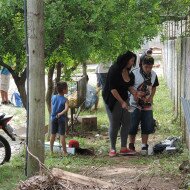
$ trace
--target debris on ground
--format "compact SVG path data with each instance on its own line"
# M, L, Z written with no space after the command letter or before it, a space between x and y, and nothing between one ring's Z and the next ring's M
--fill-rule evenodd
M47 175L40 175L34 176L23 182L21 182L19 186L16 190L56 190L62 190L67 189L76 190L74 189L81 190L86 189L91 190L95 190L93 189L99 190L108 189L110 190L115 188L113 184L102 180L90 177L65 171L62 170L57 168L53 168L51 172Z

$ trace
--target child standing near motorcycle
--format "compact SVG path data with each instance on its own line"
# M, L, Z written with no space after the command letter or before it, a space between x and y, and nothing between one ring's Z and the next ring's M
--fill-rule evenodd
M58 93L57 95L53 95L52 97L51 104L51 122L52 126L51 130L50 145L51 153L53 153L53 146L55 141L56 135L56 133L59 133L62 146L63 150L63 155L67 155L66 145L65 134L66 115L67 111L68 113L69 106L67 98L66 99L64 95L68 93L68 87L66 82L58 82L57 85L56 89Z

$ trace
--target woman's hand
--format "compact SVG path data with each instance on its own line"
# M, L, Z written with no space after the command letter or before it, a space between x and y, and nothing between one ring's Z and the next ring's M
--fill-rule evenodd
M145 92L139 91L137 91L137 96L136 94L137 98L141 98L141 97L145 96Z
M141 91L135 91L134 93L133 91L133 96L135 101L138 101L138 99L143 97L144 95L145 97L145 93Z
M153 101L153 97L151 96L145 101L148 102L152 103Z
M127 111L128 107L128 106L126 102L124 100L121 105L123 109L126 109Z

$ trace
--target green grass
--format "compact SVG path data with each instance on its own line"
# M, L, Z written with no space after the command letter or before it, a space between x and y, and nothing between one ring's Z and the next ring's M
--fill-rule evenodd
M89 167L91 166L96 167L101 166L108 166L116 163L118 162L113 159L105 159L105 157L99 156L101 157L85 156L79 156L81 155L73 156L61 157L59 156L61 155L57 154L56 158L49 156L47 158L45 163L48 168L50 168L57 167L67 171L73 172L77 172L84 171Z
M98 112L92 111L84 111L79 115L93 115L91 114L97 115L98 123L98 132L93 132L91 136L83 137L82 135L78 137L68 137L67 141L72 138L76 139L79 141L81 148L88 148L93 147L96 154L101 152L102 154L95 157L91 156L70 156L62 158L59 154L52 157L49 152L46 152L46 158L45 163L48 168L58 167L68 171L74 172L78 172L82 173L90 167L109 166L116 166L120 167L127 166L145 166L150 167L150 173L154 173L159 174L165 176L169 174L172 175L180 175L179 166L183 160L188 160L188 151L184 147L183 153L179 153L171 155L167 154L156 155L144 157L140 156L127 159L127 164L125 159L110 159L107 155L109 148L109 140L102 136L108 129L109 124L105 109L103 103L101 96L100 98L99 107ZM160 85L157 89L154 101L154 118L159 122L159 128L153 136L155 141L158 142L164 139L169 136L182 136L183 131L180 127L178 120L174 122L174 118L172 101L170 99L170 95L164 80L161 78L159 79ZM0 190L14 189L15 185L21 180L25 180L24 171L24 159L23 155L19 155L12 159L10 163L0 166ZM119 150L120 141L119 139L116 144ZM95 137L96 133L100 133L100 137ZM138 140L139 145L141 140ZM140 139L140 136L137 137Z
M0 167L0 190L10 190L15 189L18 185L19 181L27 179L26 178L24 172L24 164L25 156L22 154L18 155L13 157L15 158L11 159L11 162L5 164L1 166Z
M163 78L159 78L160 85L157 87L157 91L154 100L154 116L158 122L159 123L160 129L158 132L158 134L162 136L164 138L171 135L176 136L182 136L183 130L180 126L179 119L175 120L177 119L174 117L173 109L173 105L171 100L170 99L170 93L165 82Z

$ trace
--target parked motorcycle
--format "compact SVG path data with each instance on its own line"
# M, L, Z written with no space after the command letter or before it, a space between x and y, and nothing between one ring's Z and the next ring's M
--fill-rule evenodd
M0 165L4 164L4 163L9 161L11 157L11 148L9 143L6 139L5 137L0 134ZM15 141L16 140L15 135L13 132L13 128L7 123L12 119L13 116L11 115L7 115L3 113L0 113L0 129L1 129L13 140L11 141Z

